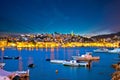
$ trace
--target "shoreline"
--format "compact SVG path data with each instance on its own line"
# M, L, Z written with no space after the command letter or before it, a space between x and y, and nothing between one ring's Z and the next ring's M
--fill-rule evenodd
M103 42L105 43L101 42L83 42L85 43L81 42L70 42L64 43L50 42L34 42L36 43L30 42L14 42L0 41L0 48L12 47L19 48L56 48L61 47L65 48L72 47L100 47L115 48L119 48L120 47L119 42L109 43L111 42Z

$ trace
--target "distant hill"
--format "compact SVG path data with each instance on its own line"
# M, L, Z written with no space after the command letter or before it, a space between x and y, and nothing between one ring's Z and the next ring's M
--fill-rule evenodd
M114 33L101 35L90 37L93 38L112 38L116 36L120 36L120 32L116 32L118 33Z

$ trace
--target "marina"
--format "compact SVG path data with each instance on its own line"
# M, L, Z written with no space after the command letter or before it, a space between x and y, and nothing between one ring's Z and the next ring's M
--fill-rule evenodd
M92 51L98 48L82 47L80 47L76 48L50 48L32 49L28 49L22 48L24 49L19 50L15 48L7 48L3 51L0 51L0 54L6 56L18 56L22 57L18 60L14 60L4 59L0 61L5 63L5 64L3 69L12 72L17 71L21 71L28 70L29 68L30 73L28 78L30 79L28 80L36 80L34 79L47 80L52 79L54 80L59 79L63 79L74 80L72 79L78 80L82 79L83 80L95 80L93 79L100 80L108 80L112 79L112 76L109 74L111 74L116 70L110 66L118 61L113 58L119 58L118 55L118 54L97 53L97 54ZM76 56L78 53L79 51L80 55L85 55L86 52L92 52L92 56L98 56L101 58L97 61L91 61L90 63L90 67L86 67L84 66L88 63L83 62L83 64L80 60L79 66L75 63L76 64L71 64L72 58L73 60L72 56ZM33 64L33 67L35 64L35 67L31 68L27 66L31 64ZM51 62L45 60L49 58L50 61L51 59ZM13 64L15 65L10 65ZM67 65L68 67L65 66ZM27 79L22 79L25 80ZM53 64L54 63L56 64ZM44 77L45 76L47 77ZM86 76L88 77L85 77Z
M120 0L0 0L0 80L120 80Z

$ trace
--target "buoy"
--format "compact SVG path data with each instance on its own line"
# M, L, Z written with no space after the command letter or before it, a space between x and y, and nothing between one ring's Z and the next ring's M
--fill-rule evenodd
M58 70L54 71L57 73L58 73Z

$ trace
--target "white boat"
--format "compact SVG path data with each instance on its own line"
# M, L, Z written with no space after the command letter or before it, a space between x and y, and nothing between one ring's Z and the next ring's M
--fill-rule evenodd
M5 63L0 63L0 68L3 68L5 65Z
M23 77L25 76L28 77L29 75L29 69L25 71L17 71L13 73L20 75L18 76Z
M112 50L109 50L109 53L120 53L120 48L116 48Z
M110 51L106 48L100 48L92 51L96 52L106 52Z
M50 60L51 63L56 63L61 64L67 61L65 60Z
M71 66L75 67L84 66L86 67L88 64L87 62L79 62L79 63L75 60L69 60L71 61L67 61L62 64L65 66Z

